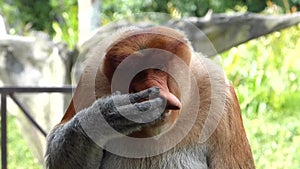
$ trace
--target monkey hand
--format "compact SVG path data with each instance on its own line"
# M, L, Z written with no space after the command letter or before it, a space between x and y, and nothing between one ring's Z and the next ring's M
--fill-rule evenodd
M92 131L94 135L98 132L103 136L109 138L107 139L116 137L115 132L111 132L107 127L111 127L120 133L126 135L139 130L143 127L154 123L160 120L164 111L165 107L165 100L159 97L159 88L155 87L152 87L145 90L136 93L128 94L121 94L120 92L116 92L109 96L104 97L97 100L88 108L78 113L74 118L78 118L81 125L85 131L87 130Z

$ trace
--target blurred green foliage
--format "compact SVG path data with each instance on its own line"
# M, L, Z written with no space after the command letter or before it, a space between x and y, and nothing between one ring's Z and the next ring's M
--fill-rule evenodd
M27 143L23 137L22 132L17 123L17 118L13 116L8 116L8 124L7 128L8 134L8 138L7 140L8 144L7 151L8 149L8 154L7 158L8 162L8 168L11 169L40 169L42 168L37 159L35 159L32 153L29 148ZM0 164L1 166L1 161Z
M261 12L267 7L276 4L286 12L287 10L291 11L291 8L298 10L300 6L300 0L277 0L273 1L263 0L229 0L225 1L215 0L146 0L142 1L126 0L103 0L102 9L103 18L105 18L104 23L106 23L106 20L110 21L119 17L126 15L134 14L140 12L160 12L172 14L176 9L180 14L182 16L195 16L197 17L204 16L210 9L217 13L228 11L240 11L241 7L245 7L245 11L254 12ZM284 1L288 3L288 8L284 5Z
M0 13L5 17L9 27L9 33L14 34L26 35L31 30L38 30L46 32L56 41L63 41L67 43L70 48L74 48L78 39L78 34L77 15L78 9L77 4L77 0L37 0L0 0ZM102 0L101 7L101 14L102 24L106 24L112 21L140 12L160 12L167 13L178 16L195 16L199 17L204 15L211 9L216 13L230 11L238 11L261 12L267 7L273 5L278 5L282 12L295 11L300 10L300 0L230 0L226 1L212 0L145 0L141 1L129 0Z
M74 48L77 42L78 38L78 33L77 29L78 25L77 20L77 13L78 11L77 0L65 0L61 1L53 0L0 0L0 14L4 16L9 27L9 33L14 34L25 35L29 33L33 30L42 31L47 32L56 42L62 41L66 42L70 48Z
M245 127L251 144L257 168L266 169L296 169L300 168L300 163L299 159L300 155L300 98L300 59L299 55L300 51L300 25L256 39L234 48L222 54L224 68L227 75L234 85L237 92L243 114Z
M55 0L51 0L51 5L55 10L60 12L52 12L55 13L55 17L56 19L52 21L52 25L53 33L52 35L55 42L65 42L67 43L69 48L72 49L76 47L78 39L78 17L77 19L78 11L77 0L59 1Z

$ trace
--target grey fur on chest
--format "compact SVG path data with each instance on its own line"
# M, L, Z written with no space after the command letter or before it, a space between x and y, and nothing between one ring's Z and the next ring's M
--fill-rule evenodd
M123 168L130 169L196 169L194 168L201 169L207 169L208 167L206 161L206 154L203 148L197 147L198 148L183 149L179 150L177 149L176 151L173 149L167 152L153 157L145 158L137 158L135 159L122 157L112 154L108 152L105 152L100 169L125 169Z

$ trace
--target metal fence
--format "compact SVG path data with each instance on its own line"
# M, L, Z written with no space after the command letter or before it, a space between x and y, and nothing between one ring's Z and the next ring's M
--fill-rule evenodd
M15 95L17 93L72 93L72 92L74 88L70 86L67 86L63 87L0 87L1 101L1 153L2 169L7 169L7 97L10 97L14 102L21 110L29 121L30 121L45 137L47 134L43 129L34 119L30 114L31 114Z

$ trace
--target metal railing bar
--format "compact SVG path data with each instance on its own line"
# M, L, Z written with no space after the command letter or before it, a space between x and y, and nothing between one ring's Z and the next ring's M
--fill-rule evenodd
M54 87L25 87L11 86L9 87L0 87L1 101L1 155L2 169L7 169L7 96L10 96L11 98L22 111L25 115L36 128L45 136L48 134L40 127L40 126L32 117L29 112L14 95L14 93L71 93L76 89L72 86Z
M7 106L7 97L5 93L2 93L1 96L1 155L2 155L1 159L2 165L2 169L7 169L7 136L7 112L6 114Z
M9 94L9 95L11 98L18 106L22 111L27 118L46 138L47 134L42 128L34 119L30 114L29 112L22 104L13 94Z
M16 87L0 87L0 93L38 93L45 92L50 93L54 92L63 93L71 93L75 88L71 86L55 87L20 87L14 86Z

